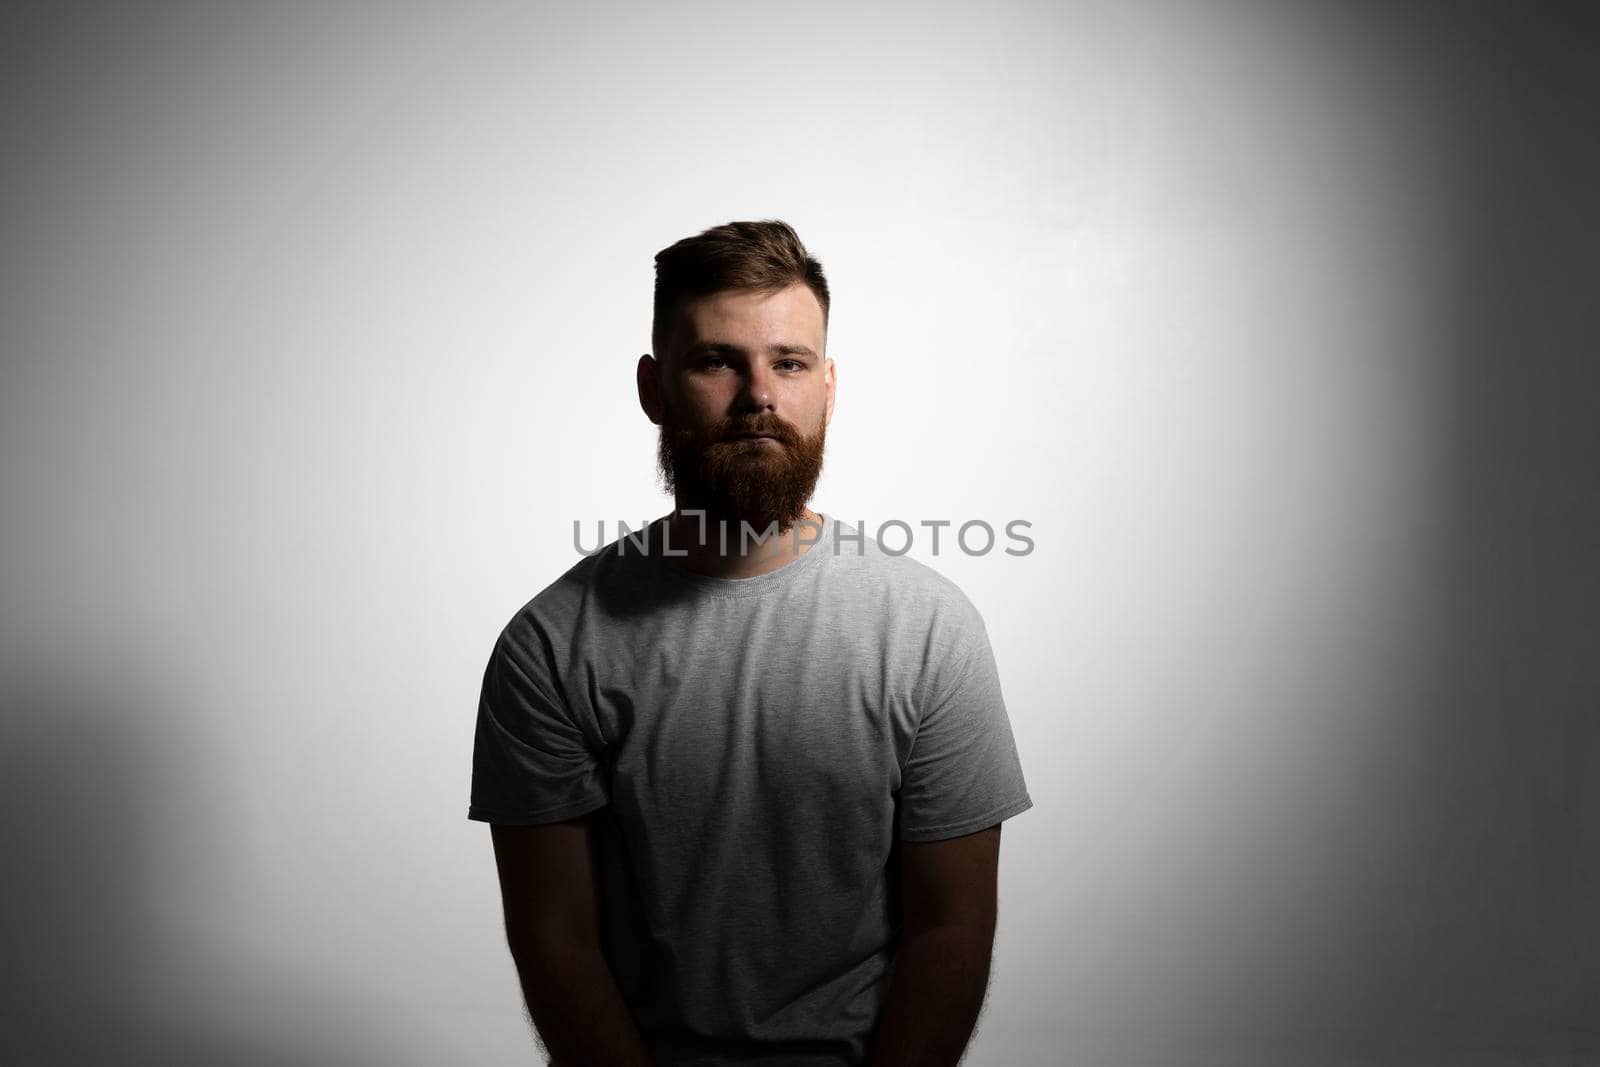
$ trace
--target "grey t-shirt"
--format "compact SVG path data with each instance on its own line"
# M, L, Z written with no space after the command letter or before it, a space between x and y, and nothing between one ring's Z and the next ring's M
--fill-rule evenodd
M955 584L920 562L888 553L852 526L825 516L820 538L804 555L765 575L724 580L685 571L662 556L663 519L584 558L521 609L503 630L486 668L477 721L469 819L533 825L595 812L606 958L647 1043L661 1065L785 1064L860 1065L886 1002L899 922L899 842L946 839L988 828L1031 807L986 630L979 612Z

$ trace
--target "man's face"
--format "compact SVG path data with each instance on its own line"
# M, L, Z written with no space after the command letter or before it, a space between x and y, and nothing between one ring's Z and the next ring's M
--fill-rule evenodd
M773 294L730 289L685 303L661 364L641 359L640 396L646 411L661 427L657 458L666 488L677 494L681 508L705 510L710 518L748 522L759 531L775 520L784 526L802 518L821 471L826 427L833 408L834 367L825 356L825 333L821 308L808 286L798 283Z

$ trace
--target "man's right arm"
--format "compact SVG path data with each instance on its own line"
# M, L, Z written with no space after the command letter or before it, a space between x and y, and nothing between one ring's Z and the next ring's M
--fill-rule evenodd
M492 824L491 830L502 895L507 939L531 1016L555 1067L653 1067L653 1062L602 953L599 890L591 836L592 814L560 822L537 825Z

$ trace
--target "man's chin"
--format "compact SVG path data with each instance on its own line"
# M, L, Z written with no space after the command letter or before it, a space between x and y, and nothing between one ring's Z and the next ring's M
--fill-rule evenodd
M820 457L812 457L808 448L797 449L777 438L767 441L728 439L705 447L703 451L682 450L674 454L663 445L662 458L672 466L667 486L681 501L681 510L705 513L709 529L722 522L734 537L743 522L759 534L775 524L782 530L805 518L810 497L821 472Z

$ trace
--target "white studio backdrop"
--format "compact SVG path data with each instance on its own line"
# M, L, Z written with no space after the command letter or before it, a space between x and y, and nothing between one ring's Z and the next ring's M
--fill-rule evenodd
M493 638L512 612L575 561L573 522L639 525L671 506L653 478L655 433L634 399L633 362L648 349L653 252L682 237L739 217L788 220L828 271L839 386L818 510L873 528L897 518L919 529L910 552L960 582L987 618L1035 808L1005 826L996 968L969 1065L1578 1063L1596 933L1575 904L1596 852L1568 841L1594 794L1569 791L1592 757L1563 717L1585 675L1534 698L1531 733L1495 733L1493 695L1465 734L1446 712L1449 546L1461 508L1460 351L1476 129L1461 101L1470 52L1445 6L1087 2L987 4L22 5L5 14L2 567L9 1028L33 1063L452 1064L533 1063L534 1050L502 935L488 829L465 819L477 687ZM1031 555L933 553L924 520L1030 522ZM1491 792L1510 800L1484 837L1439 838L1450 805ZM1470 45L1495 56L1495 22L1478 7ZM1505 871L1554 863L1542 891Z

